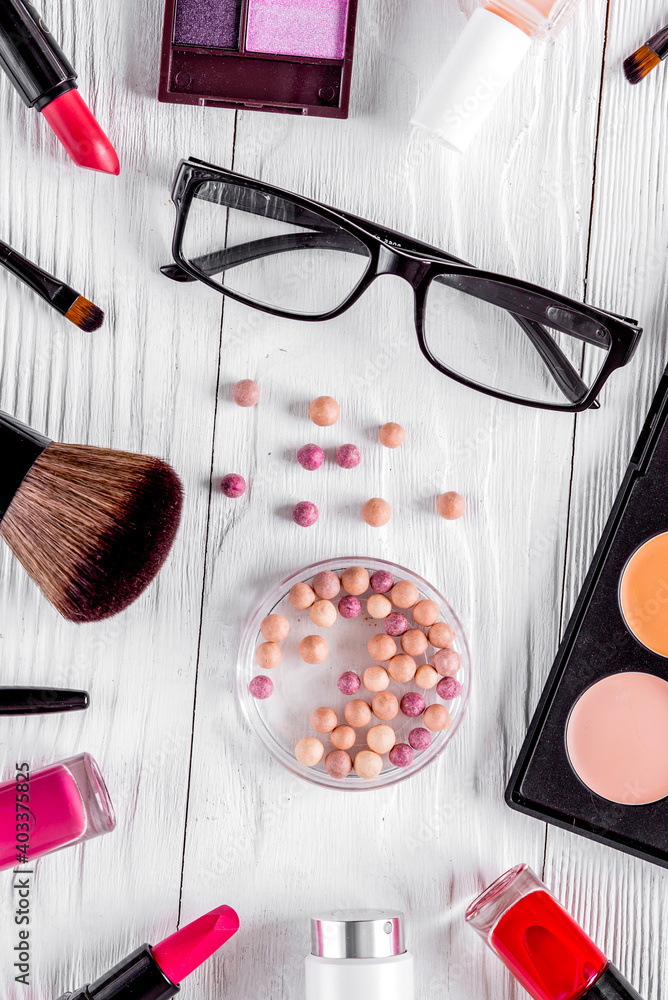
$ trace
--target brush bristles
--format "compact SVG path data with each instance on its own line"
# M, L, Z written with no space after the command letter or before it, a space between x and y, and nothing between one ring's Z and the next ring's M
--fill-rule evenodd
M96 305L80 295L65 315L64 317L85 332L93 332L100 328L104 321L104 312Z
M631 84L638 84L653 70L662 62L661 58L650 48L646 45L644 45L624 61L624 72L627 79Z
M77 445L51 443L36 461L17 492L0 525L0 533L44 595L66 619L76 622L100 621L125 609L144 591L165 562L179 527L182 504L182 486L173 468L158 459L129 453Z

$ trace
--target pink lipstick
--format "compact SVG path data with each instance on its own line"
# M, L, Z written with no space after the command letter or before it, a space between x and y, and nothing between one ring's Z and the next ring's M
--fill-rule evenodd
M0 4L0 64L26 105L41 112L75 163L83 167L116 175L120 172L119 160L114 149L78 92L76 82L77 74L34 6L29 0L3 0Z
M143 945L95 982L62 996L59 1000L168 1000L179 992L181 982L207 960L239 930L239 918L231 907L224 905L213 910L179 930L154 947Z

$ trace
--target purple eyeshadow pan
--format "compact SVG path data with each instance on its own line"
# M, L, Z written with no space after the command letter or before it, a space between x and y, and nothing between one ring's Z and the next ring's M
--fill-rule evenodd
M174 28L174 44L225 49L239 49L239 28L241 4L242 0L177 0Z
M345 38L349 0L248 0L248 21L246 45L248 51L316 58L343 59L345 51ZM187 0L192 6L193 0Z

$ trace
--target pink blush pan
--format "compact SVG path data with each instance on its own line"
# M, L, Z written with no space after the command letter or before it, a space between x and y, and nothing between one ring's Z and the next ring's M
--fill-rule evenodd
M345 50L345 37L349 0L249 0L246 47L249 52L257 52L339 60L343 58Z
M595 793L612 802L627 805L643 805L658 801L668 796L668 682L654 675L640 672L612 674L591 686L577 701L571 712L566 731L566 744L571 765L582 782Z

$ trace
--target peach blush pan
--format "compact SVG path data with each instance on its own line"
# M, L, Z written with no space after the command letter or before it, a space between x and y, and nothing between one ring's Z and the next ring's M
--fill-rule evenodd
M619 596L622 613L627 626L640 643L661 656L668 657L668 532L664 532L649 539L633 553L625 568L621 579Z
M606 800L625 805L645 805L668 797L668 683L656 675L640 672L613 674L590 686L575 704L568 722L566 737L567 748L571 765L586 786Z

